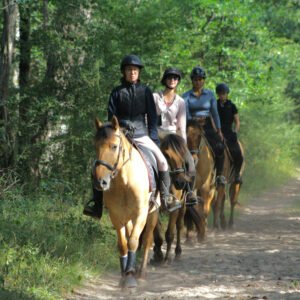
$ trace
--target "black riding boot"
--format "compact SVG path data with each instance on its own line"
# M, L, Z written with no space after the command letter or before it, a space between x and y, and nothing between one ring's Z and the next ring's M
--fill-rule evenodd
M224 155L221 155L217 156L216 154L215 159L216 177L216 184L217 186L221 185L225 185L226 183L226 178L222 175L224 163Z
M170 185L170 179L169 172L167 171L159 171L159 184L161 200L162 206L170 212L171 212L181 207L181 205L180 201L175 198L169 193Z
M195 176L191 176L191 181L187 183L187 192L186 201L186 205L191 206L197 204L197 197L194 192L195 178L196 178Z
M93 199L88 202L85 206L83 212L83 214L89 216L99 219L101 219L102 215L103 207L103 192L101 191L99 191L93 188Z

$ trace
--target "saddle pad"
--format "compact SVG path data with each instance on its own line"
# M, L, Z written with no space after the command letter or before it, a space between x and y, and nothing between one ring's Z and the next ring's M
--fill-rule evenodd
M152 151L145 147L140 145L139 145L136 147L143 159L147 168L149 181L149 192L151 192L157 189L157 186L158 172L156 160L152 152Z

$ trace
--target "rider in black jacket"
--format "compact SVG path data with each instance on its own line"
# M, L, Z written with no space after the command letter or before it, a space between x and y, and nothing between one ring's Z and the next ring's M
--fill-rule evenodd
M171 211L181 207L180 201L176 200L169 194L170 182L170 178L168 170L168 164L164 156L159 148L159 140L157 130L157 120L156 109L152 93L150 89L139 81L140 70L144 67L138 56L134 55L128 55L123 58L120 68L122 75L121 84L112 90L109 100L108 107L108 121L115 115L118 119L120 125L132 129L133 134L133 138L136 144L145 146L151 150L157 161L159 173L159 186L162 204L165 208ZM85 207L83 213L92 217L101 218L102 214L103 198L103 192L93 189L93 198Z

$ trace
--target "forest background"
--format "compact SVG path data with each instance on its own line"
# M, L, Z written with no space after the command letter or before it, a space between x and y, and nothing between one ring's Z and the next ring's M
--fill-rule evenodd
M248 195L289 179L293 175L299 162L300 72L300 2L296 0L235 0L229 1L197 0L14 0L1 0L0 29L2 33L0 62L0 299L58 299L82 281L109 268L117 268L116 240L106 213L100 224L82 215L83 204L91 197L90 169L94 156L93 141L95 116L105 120L108 97L112 88L118 84L121 76L119 66L122 57L127 54L138 54L146 66L141 75L142 81L156 91L161 90L160 79L165 68L171 66L179 68L185 74L177 93L182 93L191 87L189 75L194 66L201 65L207 72L206 87L214 90L217 83L226 82L231 88L230 97L239 109L241 124L240 138L245 146L247 164L244 179L242 201L246 201Z

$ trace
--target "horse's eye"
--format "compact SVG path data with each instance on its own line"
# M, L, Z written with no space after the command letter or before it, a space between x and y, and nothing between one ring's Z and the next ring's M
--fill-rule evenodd
M113 151L116 151L118 147L117 145L112 145L111 148Z

